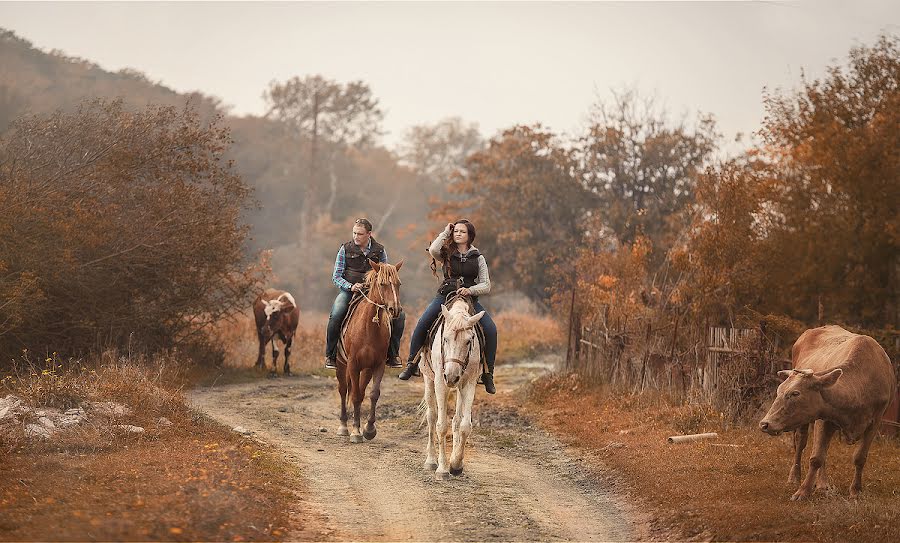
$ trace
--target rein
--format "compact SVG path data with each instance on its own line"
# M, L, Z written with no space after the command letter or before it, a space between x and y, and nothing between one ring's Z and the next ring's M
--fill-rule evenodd
M360 293L366 301L376 307L375 315L371 321L375 323L380 323L379 314L382 311L387 311L387 306L384 304L380 304L370 299L361 288ZM399 303L399 298L396 291L396 288L391 281L391 287L394 298ZM377 285L383 301L384 297L380 284L373 280L373 288ZM387 319L388 327L390 330L391 326L391 319Z

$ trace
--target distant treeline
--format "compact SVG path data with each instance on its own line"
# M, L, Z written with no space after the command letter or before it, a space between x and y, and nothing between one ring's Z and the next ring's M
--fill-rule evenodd
M107 341L119 344L138 334L147 345L168 346L202 334L205 324L246 306L254 290L268 283L294 290L304 310L326 311L334 291L329 278L334 255L357 215L370 218L392 261L406 258L404 296L420 302L433 288L424 248L441 223L464 215L478 224L478 245L488 257L497 292L519 292L566 317L612 312L666 311L698 321L727 323L768 318L805 325L824 320L895 331L898 325L900 122L900 55L896 36L851 50L848 63L790 93L762 93L767 115L753 147L735 158L719 159L720 138L711 115L675 122L649 99L627 89L593 105L584 134L558 134L540 126L513 126L485 142L474 125L455 119L410 128L400 148L389 150L380 145L382 110L372 90L362 81L342 83L315 76L296 77L264 88L268 112L264 117L231 117L217 98L179 95L134 71L111 74L90 63L40 51L10 32L0 32L0 59L6 75L0 86L0 282L0 347L6 352L57 344L77 350Z

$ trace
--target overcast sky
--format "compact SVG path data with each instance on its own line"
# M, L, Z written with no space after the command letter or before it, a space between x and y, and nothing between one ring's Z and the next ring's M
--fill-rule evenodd
M866 2L682 2L414 3L338 2L30 3L0 2L0 27L11 29L43 50L60 49L69 55L88 59L111 71L131 67L178 91L198 90L219 97L237 114L263 114L262 93L270 81L317 73L342 82L360 78L369 84L385 111L386 144L394 144L409 126L456 116L478 123L485 136L517 123L541 122L559 132L577 132L591 103L614 87L633 86L645 93L655 92L673 114L712 112L727 138L757 129L762 117L761 93L763 86L791 88L799 84L801 69L814 78L823 74L826 65L843 61L854 44L873 44L879 33L900 34L900 1Z

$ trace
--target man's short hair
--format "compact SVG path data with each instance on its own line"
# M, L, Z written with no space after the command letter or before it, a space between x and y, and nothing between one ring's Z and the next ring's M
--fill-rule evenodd
M367 232L371 232L373 228L372 224L368 219L364 218L359 218L357 219L356 219L354 224L363 226L367 231Z

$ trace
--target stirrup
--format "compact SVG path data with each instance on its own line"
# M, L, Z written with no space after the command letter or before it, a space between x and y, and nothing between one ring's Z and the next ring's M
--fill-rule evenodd
M414 376L420 376L421 374L419 370L417 362L408 362L405 369L398 375L399 379L403 380L407 380Z
M404 367L398 356L389 356L385 363L386 367L393 368L400 368Z
M337 369L336 363L336 359L326 357L325 366L326 369Z

